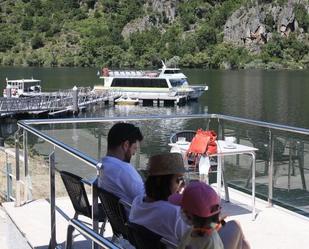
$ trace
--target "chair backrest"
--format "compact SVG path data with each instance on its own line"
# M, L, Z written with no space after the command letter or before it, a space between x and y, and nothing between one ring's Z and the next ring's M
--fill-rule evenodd
M135 223L129 222L128 221L126 225L127 225L130 237L132 238L136 249L164 249L166 248L165 244L161 242L161 238L163 237L151 231L145 227Z
M98 195L107 217L112 227L112 228L114 235L118 236L118 238L121 234L124 238L128 238L127 231L125 224L127 221L127 216L126 211L124 207L120 202L120 198L109 192L103 189L99 188L98 189Z
M191 142L196 133L196 131L190 130L186 130L182 131L175 133L171 135L170 140L171 143L175 143L177 142L179 137L185 137L186 139L186 141Z
M91 218L91 207L85 190L84 185L81 180L82 180L82 178L69 172L64 171L60 171L60 174L64 184L72 203L76 213L84 215L90 218Z
M256 151L256 159L266 160L266 161L270 160L270 153L269 142L268 140L264 140L260 138L255 138L257 139L251 139L251 141L252 143L255 148L258 148L258 151ZM279 161L282 159L285 148L285 144L280 140L277 138L275 138L274 143L274 161Z

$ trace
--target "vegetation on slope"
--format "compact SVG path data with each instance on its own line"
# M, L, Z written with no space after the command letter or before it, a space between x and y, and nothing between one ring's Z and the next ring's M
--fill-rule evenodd
M273 67L300 68L308 67L309 59L308 52L309 48L308 44L298 40L294 33L285 39L274 33L273 39L263 46L260 53L254 54L242 46L237 46L223 41L223 28L230 15L241 6L253 4L248 0L187 0L177 1L176 8L176 15L172 19L156 9L148 6L155 0L121 0L117 1L111 0L9 0L0 2L0 65L50 66L106 66L118 68L123 67L152 67L160 65L160 60L173 58L180 66L187 67L222 68ZM141 31L133 32L125 39L122 33L128 23L147 16L149 25ZM295 11L296 18L300 20L299 24L307 36L309 25L309 17L304 5L299 4ZM285 4L286 0L276 0L273 4ZM268 24L274 27L272 18L268 18Z

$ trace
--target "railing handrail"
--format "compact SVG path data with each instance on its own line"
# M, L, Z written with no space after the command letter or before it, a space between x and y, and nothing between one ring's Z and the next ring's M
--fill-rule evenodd
M220 114L213 114L217 116L217 118L222 119L226 121L231 121L246 124L253 125L266 128L275 129L277 130L291 132L305 135L309 135L309 129L304 128L300 128L286 125L272 123L261 121L254 120L250 119L242 118L231 116L224 115Z
M70 219L68 223L72 226L82 234L90 239L96 243L103 248L108 249L117 249L121 248L115 245L115 244L103 237L87 226L78 220L76 219Z
M222 119L226 121L230 121L262 127L268 128L297 133L300 134L309 135L309 129L296 127L280 124L271 123L267 122L250 119L231 116L220 114L193 114L189 115L145 115L141 116L119 117L97 118L77 118L55 119L42 119L24 120L18 121L18 124L25 125L47 124L70 123L92 123L112 121L129 121L146 120L150 119L154 120L159 119L164 119L168 118L171 119L194 118L213 118Z
M23 124L23 122L18 122L18 126L26 130L48 142L55 146L61 150L66 152L73 156L74 157L79 159L92 167L96 168L97 162L98 164L97 160L96 160L77 149L74 148L44 133L27 124Z

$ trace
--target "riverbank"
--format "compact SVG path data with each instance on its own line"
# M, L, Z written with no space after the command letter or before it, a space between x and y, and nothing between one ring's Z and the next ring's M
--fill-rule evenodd
M23 201L25 186L28 186L28 196L31 195L31 200L33 200L45 198L49 198L50 191L49 180L49 165L48 158L44 158L43 156L30 154L28 160L29 170L29 174L32 178L26 178L24 175L24 167L23 162L24 160L22 155L20 155L20 169L21 191L21 198ZM0 154L0 164L2 168L0 170L0 204L7 200L3 193L7 193L7 178L5 173L6 171L6 165L9 163L12 174L12 191L15 193L15 183L16 179L15 148L1 147ZM62 196L66 196L67 194L62 182L62 180L59 174L55 174L56 193L57 197ZM16 195L14 194L14 198Z

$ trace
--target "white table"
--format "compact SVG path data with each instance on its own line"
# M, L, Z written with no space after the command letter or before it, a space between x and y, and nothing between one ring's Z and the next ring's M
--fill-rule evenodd
M224 140L216 140L217 146L217 154L208 155L212 157L217 155L217 193L221 198L221 183L222 173L224 165L222 162L225 156L237 155L244 154L250 155L252 158L252 211L253 219L255 219L255 177L256 166L255 153L258 149L253 147L248 146L239 144L233 144L234 148L229 148ZM180 143L179 141L175 143L170 143L169 146L171 146L171 152L175 152L184 153L188 150L190 144L189 142L185 143L185 142ZM225 183L225 200L229 202L229 196L228 189Z

